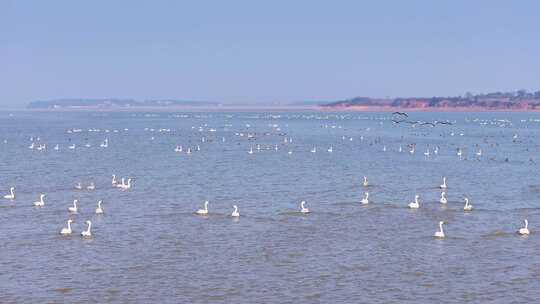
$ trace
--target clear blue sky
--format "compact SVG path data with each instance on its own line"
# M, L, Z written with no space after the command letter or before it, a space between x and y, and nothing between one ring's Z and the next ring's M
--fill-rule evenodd
M172 98L232 102L280 102L306 100L332 100L358 96L408 96L461 95L467 91L476 92L519 89L540 90L540 1L400 1L316 1L310 0L274 1L46 1L0 0L0 106L22 106L31 100L70 97Z

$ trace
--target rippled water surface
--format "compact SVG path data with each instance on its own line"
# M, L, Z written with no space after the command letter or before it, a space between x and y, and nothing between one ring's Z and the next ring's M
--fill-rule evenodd
M449 125L394 124L391 113L80 113L0 112L0 192L2 196L15 186L16 200L0 199L0 303L98 302L103 303L487 303L537 302L540 297L540 233L540 198L539 155L540 115L536 113L410 113L410 120L453 122ZM111 186L111 175L133 179L133 188L124 192ZM439 204L441 177L447 176L448 205ZM528 218L532 235L523 238L515 233ZM58 234L69 217L74 220L72 236ZM446 239L433 239L439 221L445 221ZM87 219L92 221L92 239L80 238ZM207 199L209 203L209 216L194 215ZM70 214L67 209L75 198L80 202L78 214ZM419 193L420 209L412 210L406 206ZM463 199L466 195L474 207L472 212L463 212ZM73 189L79 181L85 187L94 181L95 191ZM300 214L298 204L304 199L312 213ZM96 201L103 200L104 215L95 215ZM45 206L39 209L32 204L46 193ZM235 203L239 207L240 219L229 217ZM36 146L47 143L47 150L30 149L31 136ZM360 203L365 191L371 195L367 206ZM99 146L106 138L110 141L107 149ZM369 187L362 186L363 175L368 177ZM182 146L183 152L175 152L175 146ZM416 144L415 154L408 152Z

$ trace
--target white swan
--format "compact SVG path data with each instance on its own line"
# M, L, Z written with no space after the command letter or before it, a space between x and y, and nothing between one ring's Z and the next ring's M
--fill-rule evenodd
M5 195L4 198L6 199L13 200L15 199L15 195L14 191L15 189L16 188L12 187L10 189L10 194Z
M92 181L88 187L87 185L87 190L95 190L95 185Z
M73 202L73 206L69 207L68 206L68 211L72 212L73 213L77 213L78 210L77 205L78 200L75 199Z
M442 189L447 189L446 178L447 177L443 177L443 184L442 184L439 186L441 190Z
M409 203L408 206L409 208L414 209L418 209L420 207L419 202L419 195L417 195L419 194L415 195L415 199L414 202Z
M231 214L231 217L239 217L240 215L238 211L238 207L235 205L233 205L234 210Z
M441 196L440 201L441 204L445 204L447 203L446 192L442 191L444 192L441 192Z
M122 177L121 179L121 183L118 184L117 182L116 186L117 188L121 188L125 187L125 178Z
M253 148L251 145L249 152L248 150L248 154L253 154L254 152L253 153Z
M367 192L365 192L365 196L364 197L361 201L362 204L369 204L369 203L368 197L369 199L369 193Z
M200 209L196 211L196 214L201 215L208 215L208 206L209 202L207 201L205 201L204 204L204 209Z
M129 178L127 180L127 184L122 188L125 190L131 189L131 180L133 179Z
M68 219L67 223L67 227L62 228L60 232L60 234L65 235L70 235L72 233L71 224L73 222L72 219Z
M443 223L445 222L441 221L439 223L439 231L436 231L434 235L434 237L441 238L445 238L445 234L443 228Z
M82 190L82 186L80 182L76 184L75 187L76 190Z
M33 206L40 207L44 206L44 200L45 194L41 194L40 196L40 200L33 203L35 205Z
M469 204L469 202L468 198L464 198L465 203L464 210L465 211L472 211L472 206L473 205Z
M328 152L331 153L333 152L333 148L331 145L328 149Z
M102 200L99 200L98 203L98 205L95 211L96 214L103 214L104 212L101 206L102 202Z
M519 234L524 235L529 235L530 233L529 229L528 228L528 221L526 218L524 221L525 225L524 227L519 229L518 232Z
M316 153L316 147L315 146L311 149L311 153Z
M91 221L89 220L87 220L86 223L88 225L87 230L81 232L81 236L84 237L90 237L92 236L91 231Z
M310 213L310 210L306 207L305 206L306 202L305 201L301 201L300 208L301 206L301 208L300 212L303 213Z
M114 173L112 176L112 179L111 184L114 186L116 186L118 182L117 183L116 176Z
M364 176L363 179L363 186L366 187L369 185L368 180L366 176Z

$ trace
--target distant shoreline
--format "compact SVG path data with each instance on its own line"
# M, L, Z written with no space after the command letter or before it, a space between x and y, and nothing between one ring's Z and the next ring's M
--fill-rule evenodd
M147 111L158 112L175 112L179 111L198 112L225 112L244 111L249 112L266 111L287 112L302 111L325 112L393 112L397 111L402 112L494 112L528 112L539 113L540 109L491 109L479 107L455 107L441 108L435 107L409 108L381 106L332 106L304 105L300 106L292 105L237 105L225 106L185 106L163 107L146 107L142 106L132 107L112 107L108 108L100 107L70 107L37 109L0 109L2 111L20 111L43 112L143 112Z

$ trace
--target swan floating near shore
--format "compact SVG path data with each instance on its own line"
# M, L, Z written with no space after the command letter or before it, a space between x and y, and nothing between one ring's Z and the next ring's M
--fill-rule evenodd
M84 237L90 237L92 236L91 231L91 224L92 224L90 220L87 220L86 223L88 226L86 230L81 232L81 236Z
M519 229L518 232L521 235L529 235L530 233L529 229L528 228L528 221L526 218L524 221L525 225L524 227Z
M62 228L62 231L61 229L60 234L64 235L68 235L72 234L71 223L73 222L72 219L68 219L67 223L67 227Z
M414 202L409 203L408 206L409 208L414 209L418 209L420 207L419 202L419 196L417 193L415 196Z
M14 200L15 198L15 191L14 193L15 188L13 187L10 188L10 193L4 196L5 199Z
M300 212L303 213L310 213L310 210L306 207L305 206L306 202L305 201L301 201L300 205L301 209Z
M234 210L231 214L231 217L239 217L240 215L240 213L239 213L237 205L233 205Z
M68 211L73 213L77 213L78 210L77 205L78 200L75 199L73 202L73 206L72 207L68 207Z
M447 177L443 177L443 184L442 184L439 186L441 190L442 189L447 189L446 178Z
M472 211L472 206L469 202L469 199L468 198L464 198L465 203L464 210L465 211Z
M44 205L44 200L45 194L41 194L40 196L40 200L33 203L35 205L33 206L39 207L43 207Z
M104 212L101 206L102 202L102 200L99 200L98 203L98 205L95 211L96 214L103 214Z
M361 201L362 204L369 204L369 193L367 192L365 192L365 196L364 197Z
M207 201L205 201L204 204L204 209L200 209L196 211L196 214L201 215L207 215L208 213L208 206L209 202Z
M441 196L440 201L441 204L445 204L447 203L446 192L442 191L444 192L441 192Z
M445 234L443 228L443 223L445 222L441 221L439 223L439 231L436 231L434 235L434 237L439 238L445 238Z

